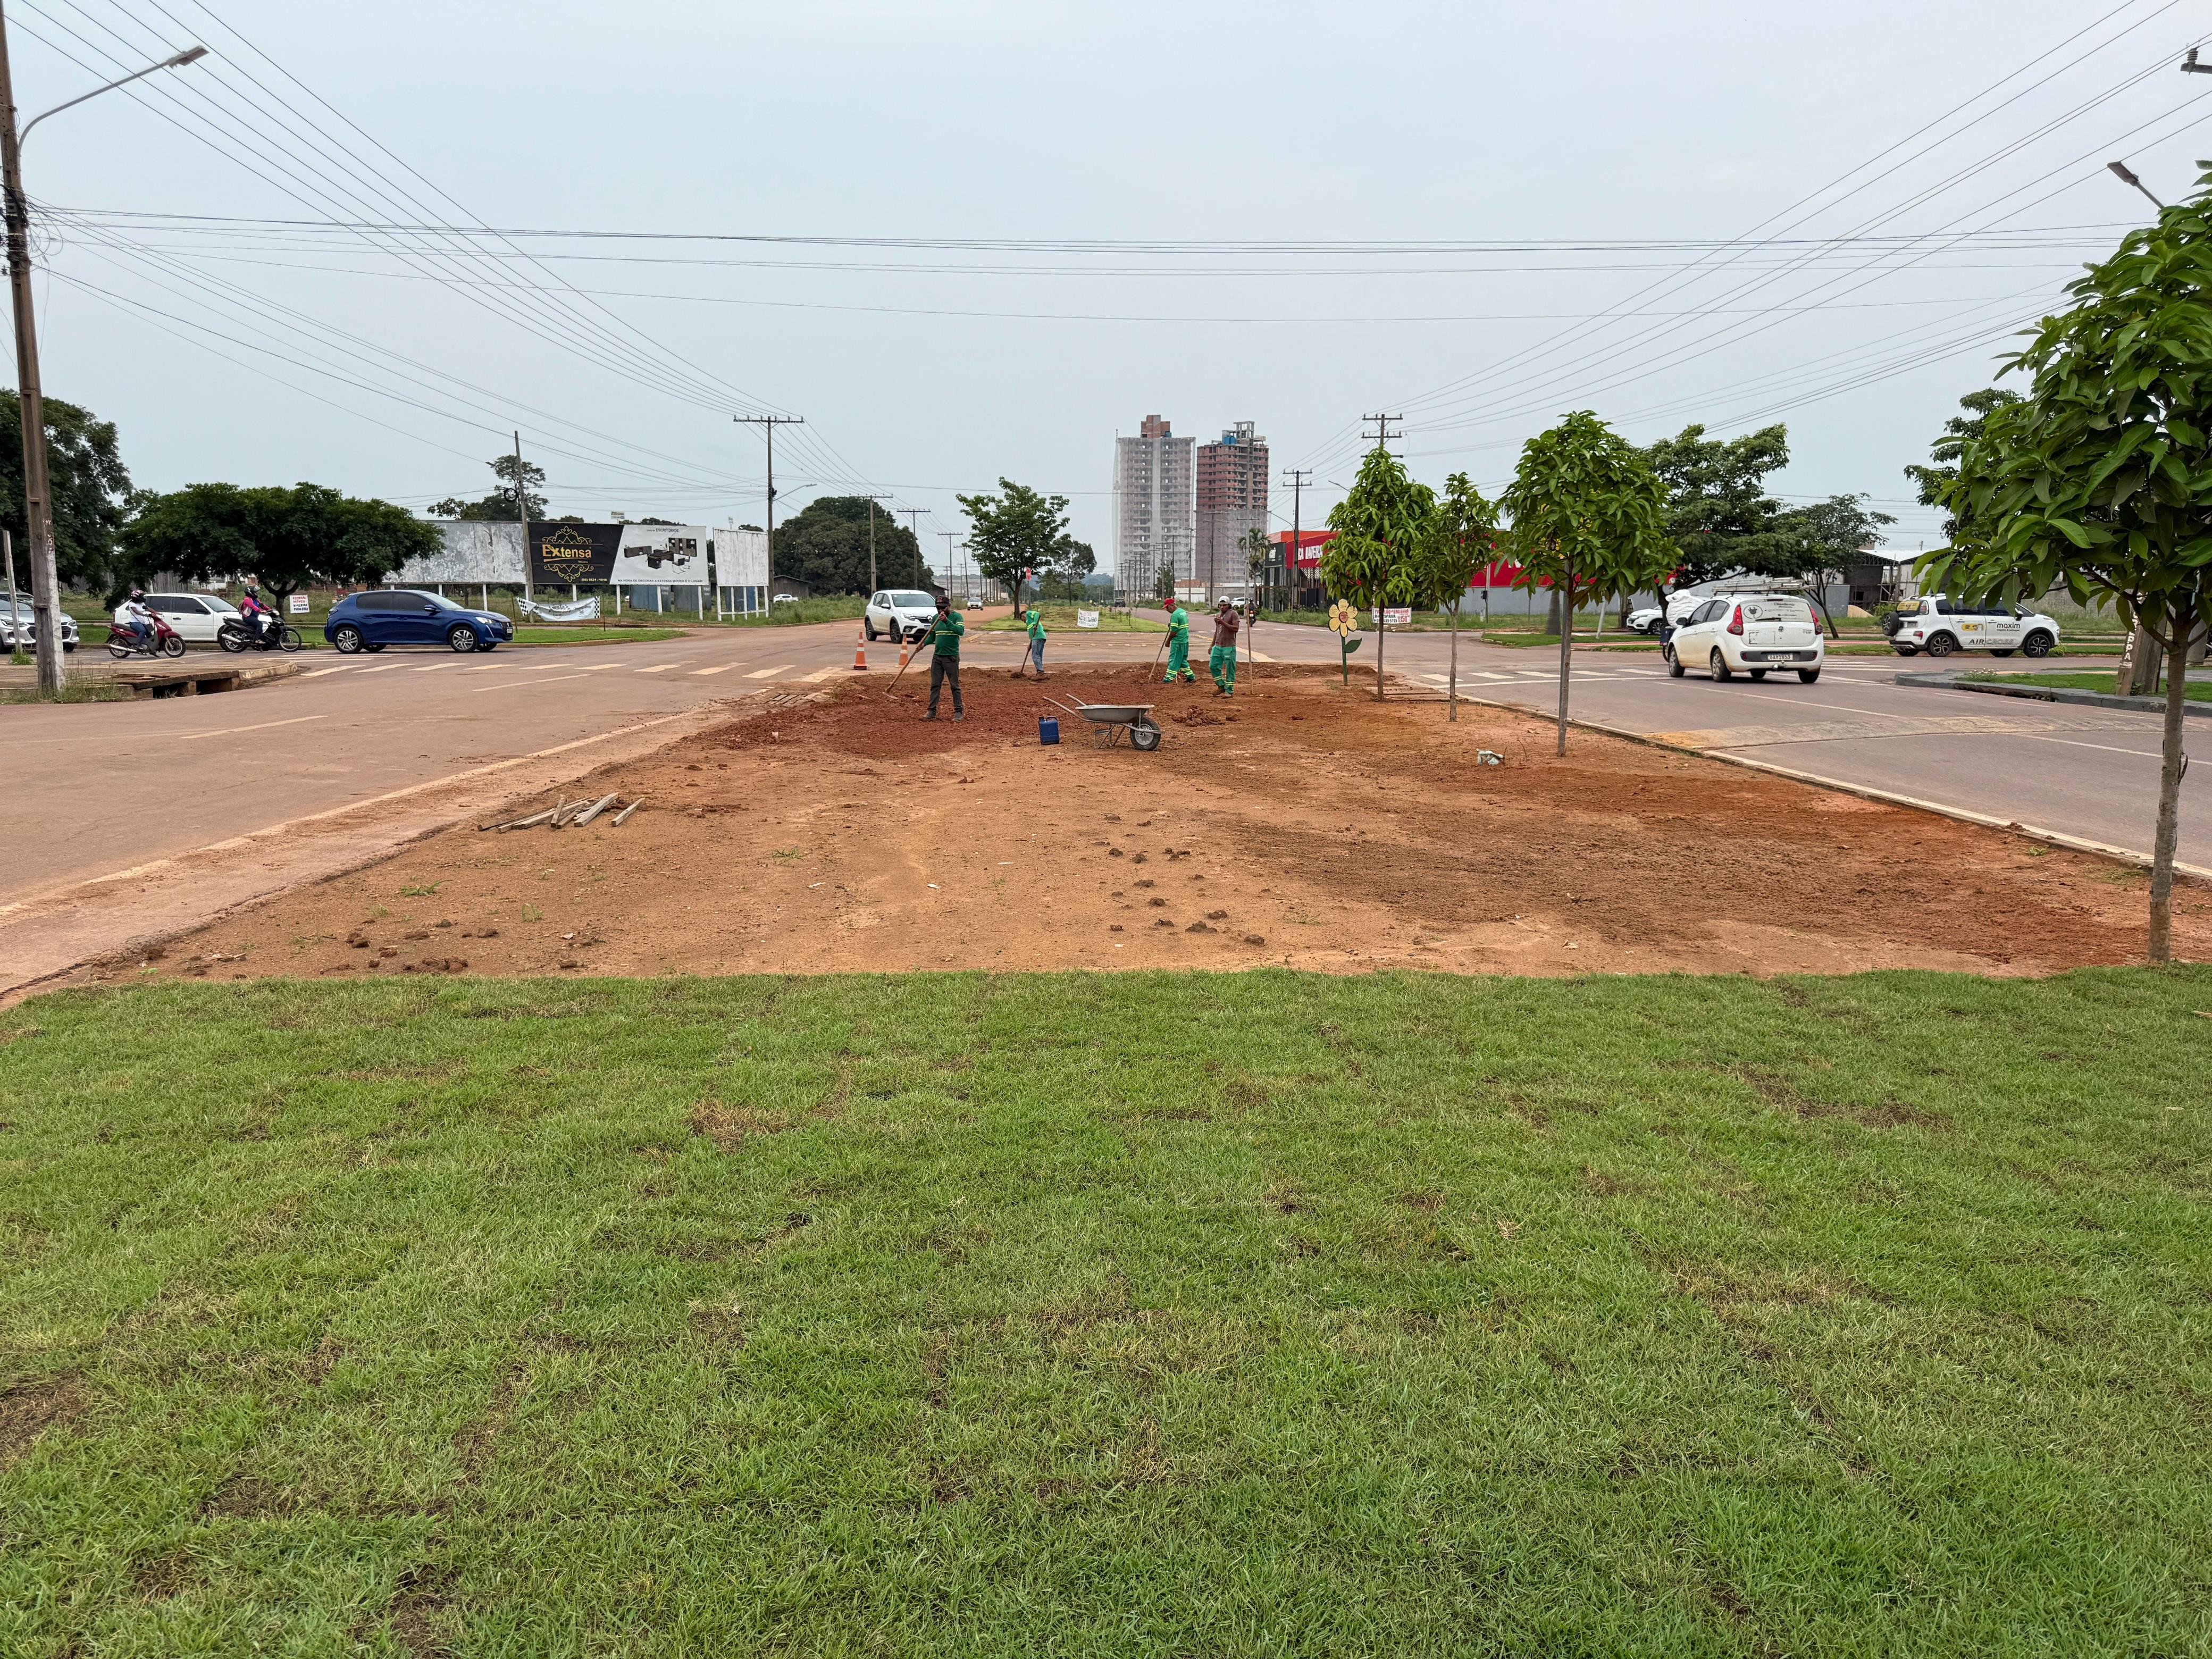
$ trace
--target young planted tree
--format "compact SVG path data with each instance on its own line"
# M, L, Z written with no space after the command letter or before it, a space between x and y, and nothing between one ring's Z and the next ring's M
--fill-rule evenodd
M1498 504L1512 520L1510 547L1522 570L1516 583L1532 592L1540 582L1562 596L1564 612L1559 659L1557 754L1565 754L1575 607L1583 597L1656 584L1674 568L1680 554L1667 527L1668 489L1643 452L1624 441L1590 411L1577 411L1525 445L1514 479Z
M1323 555L1321 573L1327 592L1365 609L1413 604L1422 548L1431 534L1437 506L1434 490L1411 479L1401 462L1379 444L1365 459L1348 495L1329 512L1328 524L1336 533ZM1384 628L1376 628L1377 699L1384 697Z
M2212 169L2191 202L2163 210L2155 226L2130 233L2112 257L2071 285L2072 309L2045 319L2005 369L2033 377L2023 400L1992 407L1959 457L1959 473L1942 498L1958 523L1952 546L1924 562L1922 582L1972 599L2037 598L2062 583L2077 604L2113 607L2129 627L2141 627L2166 657L2167 675L2147 950L2154 963L2170 961L2186 659L2212 600Z
M1048 568L1069 539L1066 496L1044 495L1002 477L1000 495L959 495L956 498L972 522L967 544L976 567L988 578L1009 590L1017 612L1020 610L1025 573Z
M1456 720L1456 642L1462 604L1476 574L1496 560L1498 538L1497 506L1473 487L1466 472L1450 474L1417 560L1414 583L1416 603L1425 609L1449 608L1452 618L1448 698L1448 720Z

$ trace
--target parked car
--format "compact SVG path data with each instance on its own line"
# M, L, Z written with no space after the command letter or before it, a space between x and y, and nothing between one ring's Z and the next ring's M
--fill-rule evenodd
M216 596L168 592L147 594L145 600L148 608L162 616L175 632L190 644L215 644L222 623L238 619L240 613L228 602Z
M2020 606L1972 605L1955 603L1944 595L1932 595L1899 605L1890 643L1899 655L1911 656L1923 651L1934 657L1946 657L1959 650L1982 650L1997 657L2008 657L2016 651L2033 659L2048 656L2060 640L2059 626L2050 616Z
M1626 618L1626 626L1632 631L1654 635L1659 632L1662 613L1661 608L1655 605L1643 607L1632 611Z
M489 651L514 638L513 623L499 613L468 609L438 594L416 590L384 589L362 592L341 599L331 611L324 628L325 638L342 653L381 651L390 645L443 645L454 652Z
M908 640L919 638L928 628L936 609L933 595L921 590L883 590L872 595L864 611L864 635L872 642L884 635L901 635Z
M1680 678L1692 664L1705 667L1715 681L1726 682L1741 672L1759 681L1777 668L1793 668L1803 684L1818 680L1825 659L1825 639L1808 601L1793 594L1765 594L1709 599L1677 625L1666 649L1670 674Z
M36 645L37 629L32 597L28 592L17 591L13 594L14 608L10 612L7 591L0 589L0 647L28 650ZM64 653L76 650L81 643L77 623L64 613L60 619L61 641ZM19 622L21 638L16 637Z

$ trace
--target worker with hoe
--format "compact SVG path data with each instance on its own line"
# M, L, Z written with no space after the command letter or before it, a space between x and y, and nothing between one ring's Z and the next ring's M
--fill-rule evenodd
M1179 678L1186 683L1194 683L1196 677L1188 662L1189 635L1189 620L1188 612L1178 600L1169 616L1168 663L1165 683L1171 684L1176 683Z
M1035 665L1036 678L1040 680L1047 677L1044 666L1044 651L1048 635L1038 607L1032 605L1025 611L1025 621L1028 642L1022 670L1018 672L1025 674L1032 659Z
M1209 671L1218 696L1233 696L1237 663L1237 638L1240 624L1238 616L1231 599L1224 598L1219 600L1213 620L1214 630L1209 657Z
M953 722L964 719L959 675L959 651L965 624L961 617L951 609L949 592L941 589L935 592L936 613L924 638L933 650L927 720L936 720L941 689L949 679L952 695Z

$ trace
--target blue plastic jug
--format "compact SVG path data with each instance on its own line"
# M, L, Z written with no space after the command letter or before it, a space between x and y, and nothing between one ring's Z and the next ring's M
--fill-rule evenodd
M1039 740L1041 744L1057 744L1060 741L1060 728L1057 718L1039 718Z

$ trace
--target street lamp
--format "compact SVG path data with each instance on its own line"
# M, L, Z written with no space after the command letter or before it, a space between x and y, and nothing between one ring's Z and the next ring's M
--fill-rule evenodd
M184 66L207 54L198 45L46 111L17 131L4 15L0 14L0 192L4 192L4 212L9 283L13 310L24 467L24 499L37 643L38 684L41 693L57 696L64 687L58 576L52 538L51 497L31 280L27 204L21 179L21 141L44 118L161 70Z
M2154 195L2124 161L2116 160L2107 163L2108 169L2124 184L2138 190L2163 212L2165 204Z

